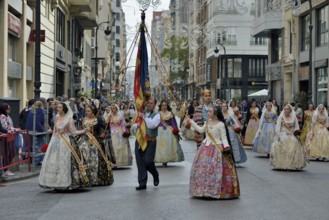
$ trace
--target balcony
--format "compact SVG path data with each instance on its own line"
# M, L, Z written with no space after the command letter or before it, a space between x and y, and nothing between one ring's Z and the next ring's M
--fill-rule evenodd
M21 63L13 62L15 61L8 60L8 78L17 79L21 79L22 77L22 67Z
M274 30L278 30L283 28L284 27L283 14L281 6L276 8L271 7L267 6L269 7L264 8L261 14L257 17L255 19L253 22L252 31L252 35L255 37L268 37L270 33Z
M82 12L90 12L92 11L91 4L91 0L70 0L70 8L69 8L71 13L74 14L78 14Z
M84 11L80 10L79 12L73 14L78 21L82 27L82 28L87 29L91 29L97 26L98 24L98 19L97 12L98 8L96 6L96 1L89 1L85 0L86 2L90 2L89 5L91 8L91 10L89 11Z

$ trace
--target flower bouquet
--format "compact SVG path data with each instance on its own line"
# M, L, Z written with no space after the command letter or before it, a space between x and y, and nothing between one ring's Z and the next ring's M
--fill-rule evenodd
M178 135L179 133L179 129L177 128L173 128L172 132L174 135Z
M131 135L130 131L126 130L128 131L123 132L122 136L127 138Z
M240 127L236 127L235 126L234 131L239 134L240 132L241 134L241 128Z
M297 136L298 136L302 133L301 132L300 130L296 130L295 132L294 130L294 135Z
M43 144L40 148L41 153L42 152L46 152L48 147L48 144Z

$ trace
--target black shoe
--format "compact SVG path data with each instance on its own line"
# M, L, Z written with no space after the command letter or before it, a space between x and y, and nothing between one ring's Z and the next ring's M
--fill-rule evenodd
M158 186L159 184L159 174L156 176L154 176L154 186Z
M145 190L147 188L146 185L141 185L137 187L134 188L138 191L141 190Z

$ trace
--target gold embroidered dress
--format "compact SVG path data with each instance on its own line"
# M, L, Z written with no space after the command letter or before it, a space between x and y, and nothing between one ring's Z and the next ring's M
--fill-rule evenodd
M329 157L329 132L327 128L328 128L328 120L326 116L322 116L318 115L316 119L316 122L313 124L310 132L306 139L305 145L306 145L307 152L307 156L310 157L320 158L325 157Z
M304 120L303 127L301 132L300 139L303 145L305 144L306 138L311 129L312 122L312 118L314 113L312 110L312 112L308 111L305 111L304 114Z
M250 108L250 117L247 126L246 131L244 136L243 145L246 146L253 146L254 144L254 139L258 130L259 126L259 115L260 111L258 107L254 107L256 108Z
M300 142L294 134L295 131L299 130L299 127L297 119L295 116L289 120L282 116L283 113L281 113L276 126L276 136L272 148L271 147L270 163L275 169L290 170L302 170L306 165L306 161L305 152L303 147Z
M173 129L178 129L178 126L174 117L175 117L172 112L168 111L165 112L161 111L160 114L161 120L158 128L157 145L156 149L155 162L158 163L176 162L180 162L184 160L184 155L181 146L179 142L178 136L173 134Z

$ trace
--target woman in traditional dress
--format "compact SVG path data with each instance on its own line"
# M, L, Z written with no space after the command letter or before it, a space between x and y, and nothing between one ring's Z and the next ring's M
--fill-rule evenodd
M178 132L179 132L178 126L174 115L171 111L170 107L166 101L162 101L159 106L161 119L160 123L158 127L157 146L155 158L155 163L162 163L165 168L168 162L179 162L184 161L184 156L179 140Z
M200 105L199 104L196 99L194 99L187 109L187 114L185 114L185 117L181 126L182 130L183 128L182 134L183 132L183 137L189 140L194 140L195 134L195 132L194 131L190 129L186 129L186 122L188 118L187 115L192 119L195 112L196 107Z
M195 156L193 164L192 164L190 180L190 196L219 199L229 199L238 198L240 194L239 182L230 145L227 128L226 128L223 116L219 108L215 109L210 106L208 113L209 118L201 128L194 121L190 119L189 122L194 129L201 133L206 133L206 137L203 141Z
M272 103L274 108L278 116L280 113L280 106L278 105L276 100L274 99L273 98Z
M263 107L262 114L259 125L259 128L255 137L254 142L253 151L264 154L267 154L269 158L272 143L273 145L275 134L275 130L276 122L278 117L275 109L272 103L270 102L266 102L265 106Z
M302 170L306 166L306 162L305 151L298 138L299 133L299 126L298 121L293 110L292 106L288 104L284 108L279 117L275 128L276 134L273 145L271 149L270 160L271 165L276 169L285 170Z
M112 145L114 149L116 160L115 166L119 167L124 166L131 166L132 164L132 155L130 145L128 138L128 134L129 134L125 126L125 121L123 116L119 112L119 107L116 105L111 105L111 113L106 121L110 123L111 137L112 141Z
M328 114L327 110L324 106L323 104L320 104L315 111L313 116L312 121L311 129L308 136L307 136L305 144L306 148L307 156L313 158L326 160L327 157L329 157L329 131Z
M304 145L305 143L306 138L310 131L311 130L312 120L314 112L314 106L311 102L308 106L308 108L304 113L304 115L302 123L303 126L302 127L300 138L302 144Z
M234 118L238 126L242 129L242 116L240 112L240 110L238 106L236 106L236 107L231 110L233 110Z
M241 130L241 129L235 119L233 113L228 112L228 107L227 103L222 103L221 108L225 123L228 129L229 136L231 145L230 145L233 152L234 158L236 164L241 163L243 163L247 161L247 157L238 134Z
M256 104L256 100L253 100L250 105L250 106L247 111L246 121L245 122L243 135L244 135L243 141L243 145L246 146L253 146L254 143L253 142L259 126L259 119L261 115L261 112L259 108Z
M57 106L57 115L54 126L53 134L44 157L39 178L39 184L42 188L46 188L58 190L70 190L90 186L90 177L84 157L80 152L78 147L70 139L71 136L80 135L88 131L88 128L78 131L74 125L72 109L65 103L59 103Z
M101 186L110 185L114 182L113 177L111 163L112 162L106 153L104 142L104 140L101 136L105 128L104 121L101 117L97 117L97 110L96 106L92 105L88 105L85 109L86 117L84 118L82 123L83 127L87 128L91 131L80 137L77 143L80 149L85 155L86 161L88 165L91 177L91 186Z

